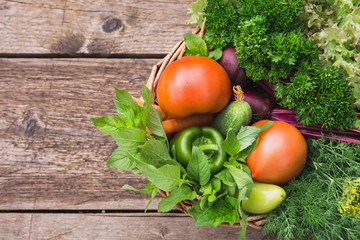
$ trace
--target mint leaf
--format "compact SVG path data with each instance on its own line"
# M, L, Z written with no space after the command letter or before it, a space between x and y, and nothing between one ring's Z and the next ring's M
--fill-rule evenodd
M162 137L166 139L166 134L162 126L162 117L160 112L152 106L150 104L148 115L146 121L146 125L152 133L160 137Z
M200 190L203 194L202 193L203 197L205 195L209 195L213 193L213 188L211 184L212 183L207 183L209 184L202 185L200 189Z
M149 88L144 84L142 84L142 98L144 99L144 103L149 104L151 105L154 99L154 97Z
M141 159L136 161L141 165L148 165L146 164L152 165L157 168L161 167L165 165L174 165L179 166L182 171L185 172L185 171L181 165L181 164L176 161L170 156L169 151L167 145L163 142L159 140L154 139L150 139L141 147L140 151Z
M162 198L158 206L158 212L167 212L171 210L175 205L184 200L192 200L196 198L197 193L190 188L190 187L186 185L182 185L180 188L176 188L171 192L169 196Z
M108 166L110 166L118 169L127 170L132 169L136 166L135 162L128 157L127 152L120 148L117 148L111 155L106 164Z
M134 121L135 117L135 113L133 109L129 106L124 104L119 103L118 101L114 100L114 103L116 107L117 111L123 126L125 127L123 128L133 127L137 127L139 123L140 122L136 123Z
M192 156L188 163L187 170L188 176L194 180L200 183L200 185L205 185L210 179L210 169L207 156L197 147L193 145L192 152Z
M140 114L143 108L133 101L132 97L126 90L120 90L115 87L115 94L118 101L114 100L114 103L116 107L118 115L119 115L125 127L136 127L140 126L141 118Z
M244 164L241 164L240 166L241 168L240 169L230 165L228 166L226 166L229 170L235 181L239 190L241 191L244 189L246 189L246 196L249 197L252 189L253 184L253 180L251 176L250 171Z
M259 131L263 131L269 128L273 123L273 121L267 121L267 122L261 125L257 126L255 126L259 129L261 130Z
M151 194L151 198L145 208L145 212L146 212L151 203L154 199L158 190L158 188L152 183L147 183L149 184L144 184L145 188L143 189L138 189L131 186L127 184L126 183L123 187L123 189L128 190L138 191L145 194L149 193L153 193Z
M152 192L151 197L151 198L145 208L145 212L147 212L147 210L150 205L155 198L158 191L158 188L155 186Z
M209 203L208 199L210 195L203 195L199 202L200 202L200 206L203 211L207 210L209 207Z
M222 146L227 153L231 156L235 155L236 154L240 151L240 144L238 139L234 130L230 129L227 133L226 139L223 141Z
M112 136L118 145L120 147L128 149L135 148L140 145L145 143L146 139L146 133L144 130L137 128L127 128L117 132Z
M220 48L216 48L216 49L210 52L209 51L208 57L216 61L220 59L222 56L222 50Z
M181 182L180 173L180 168L179 166L171 165L165 165L159 168L157 168L151 165L139 165L138 167L141 173L145 175L148 179L152 183L159 188L164 191L171 191L177 187Z
M252 145L255 142L259 135L261 131L261 129L257 127L251 126L245 126L241 127L238 134L237 133L237 138L239 142L240 146L239 151L241 151Z
M144 127L145 126L146 126L147 121L150 108L154 99L154 97L149 89L143 84L142 85L142 97L144 100L144 105L142 109L141 118Z
M132 96L125 90L120 90L115 87L115 95L117 99L120 104L126 105L132 108L133 109L140 109L141 107L142 106L137 105L132 98ZM138 112L137 110L136 112Z
M143 193L145 194L150 193L152 192L155 186L154 185L150 183L151 184L144 184L145 188L143 189L141 189L135 188L127 184L123 185L123 187L122 188L126 190L139 191L137 192Z
M232 204L227 202L221 198L218 198L214 203L214 204L201 215L196 222L196 226L200 226L209 225L215 227L222 223L227 222L231 223L229 224L234 224L238 218L238 213L235 208Z
M235 182L234 178L230 172L231 171L227 168L224 168L224 169L220 171L220 172L215 175L215 177L219 179L225 184L229 186L231 186L235 184Z
M111 166L117 168L126 170L127 169L133 169L135 166L135 162L134 162L137 158L133 156L139 156L138 152L138 148L145 143L146 139L146 135L145 131L137 128L127 128L117 132L113 136L114 140L115 140L119 147L114 151L107 162L107 166Z
M221 180L217 178L212 178L211 183L212 187L216 193L217 192L220 191L221 187Z
M233 207L236 212L238 212L240 207L240 200L236 198L230 196L226 196L225 201ZM237 220L236 218L235 222Z
M215 202L217 199L216 194L214 193L210 195L208 195L208 201L211 202Z
M188 212L196 221L204 212L204 211L201 206L201 201L197 201L193 204L192 208L188 209L187 213Z
M186 51L186 55L189 56L202 56L206 57L208 56L207 51L207 46L204 40L199 36L195 34L191 33L185 33L183 36L185 41Z
M234 156L231 157L237 160L236 161L242 162L245 163L246 161L246 159L251 152L256 149L259 139L260 138L257 138L254 143L240 152Z
M148 163L157 167L158 167L162 166L166 164L170 161L175 162L170 155L166 144L163 142L159 140L153 139L149 139L141 148L140 152L144 157L148 159Z
M121 120L119 117L115 116L103 116L105 117L95 118L90 118L90 119L95 126L102 132L108 135L113 135L115 134L122 129L123 129L123 125Z
M231 157L230 159L242 162L246 162L245 161L247 157L256 147L258 143L259 138L259 134L263 131L267 129L271 126L273 122L269 121L264 124L259 126L249 126L241 127L239 132L237 136L236 136L238 141L239 147L237 154L233 154L238 147L238 145L237 144L232 141L234 141L233 136L228 134L227 138L230 137L232 142L229 143L225 143L225 147L229 148L231 152L232 153L229 153ZM231 140L227 140L228 142ZM231 147L232 145L233 149Z

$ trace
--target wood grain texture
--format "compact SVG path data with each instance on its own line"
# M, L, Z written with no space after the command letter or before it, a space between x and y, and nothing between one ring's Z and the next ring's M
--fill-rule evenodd
M166 54L178 40L182 39L183 34L192 30L194 26L184 25L187 18L187 7L193 0L148 0L144 1L140 0L102 0L96 1L70 0L0 0L0 54L100 54L104 55L115 54Z
M208 226L196 227L194 219L177 214L155 214L151 213L147 214L109 214L105 213L101 214L30 214L0 213L0 239L4 239L20 240L27 239L31 240L50 239L60 239L64 240L85 239L89 240L94 239L100 240L105 239L144 240L156 239L187 240L205 239L210 240L222 239L233 240L239 239L236 232L239 231L239 227L223 227L219 226L215 228ZM262 235L261 231L248 228L246 240L263 240L267 239Z
M150 196L130 191L121 190L124 183L140 187L147 181L144 177L105 166L106 161L116 146L112 138L103 134L92 125L89 118L117 114L113 104L114 94L114 86L127 90L136 97L140 95L141 83L145 81L157 59L0 59L0 193L0 209L128 209L144 209ZM157 199L150 208L157 209Z

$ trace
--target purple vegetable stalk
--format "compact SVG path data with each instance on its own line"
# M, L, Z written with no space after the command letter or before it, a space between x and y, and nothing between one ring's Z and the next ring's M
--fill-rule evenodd
M275 97L274 90L275 89L274 85L269 82L266 80L261 80L254 82L260 87L272 97L274 98Z
M278 121L283 121L288 123L294 126L299 129L299 130L304 136L314 138L319 138L323 136L328 139L334 139L338 141L344 142L355 143L360 144L360 130L351 128L343 131L336 129L330 129L322 128L321 124L309 126L305 126L299 123L296 119L296 115L295 110L291 110L284 108L277 108L272 110L271 120ZM357 115L360 120L360 113L357 113Z

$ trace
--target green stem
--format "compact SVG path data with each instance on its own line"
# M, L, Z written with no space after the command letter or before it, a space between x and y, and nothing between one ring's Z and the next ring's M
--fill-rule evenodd
M192 185L196 185L194 186L199 185L198 183L191 180L185 179L183 179L183 183L187 183Z
M204 144L206 145L201 145L197 146L200 150L205 151L217 151L219 150L219 146L216 144Z

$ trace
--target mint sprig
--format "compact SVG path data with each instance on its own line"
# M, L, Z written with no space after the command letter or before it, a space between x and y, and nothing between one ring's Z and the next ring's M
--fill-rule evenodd
M195 34L191 33L186 33L183 35L184 39L186 48L185 47L185 52L187 56L199 56L208 57L216 61L219 60L222 56L222 49L218 48L208 53L208 50L206 42L199 36Z
M163 212L169 211L180 202L186 200L193 200L199 195L202 199L195 202L188 212L197 220L196 225L201 226L206 225L217 226L221 223L226 222L233 224L241 218L242 231L240 236L244 236L247 216L241 208L241 202L244 198L249 196L253 183L249 169L243 163L247 156L256 146L260 132L270 126L272 122L256 127L244 126L236 134L231 128L221 146L228 154L228 159L224 164L223 169L215 175L211 175L208 161L211 156L208 152L204 153L197 145L201 142L206 142L206 139L198 139L192 146L192 156L187 166L182 166L170 153L169 144L162 125L161 113L152 106L154 98L149 89L143 84L142 89L143 106L138 105L127 91L115 89L116 98L114 102L117 112L117 116L107 116L96 118L91 118L92 123L102 132L113 137L118 147L111 155L107 161L107 165L121 170L131 170L137 174L143 174L149 181L142 190L125 184L123 188L127 190L132 190L151 195L150 200L145 208L145 212L155 197L158 190L170 192L169 196L162 198L159 204L158 211ZM238 193L235 197L223 189L225 185L235 187ZM200 42L189 47L189 51L196 51L197 47L204 48L204 44Z

